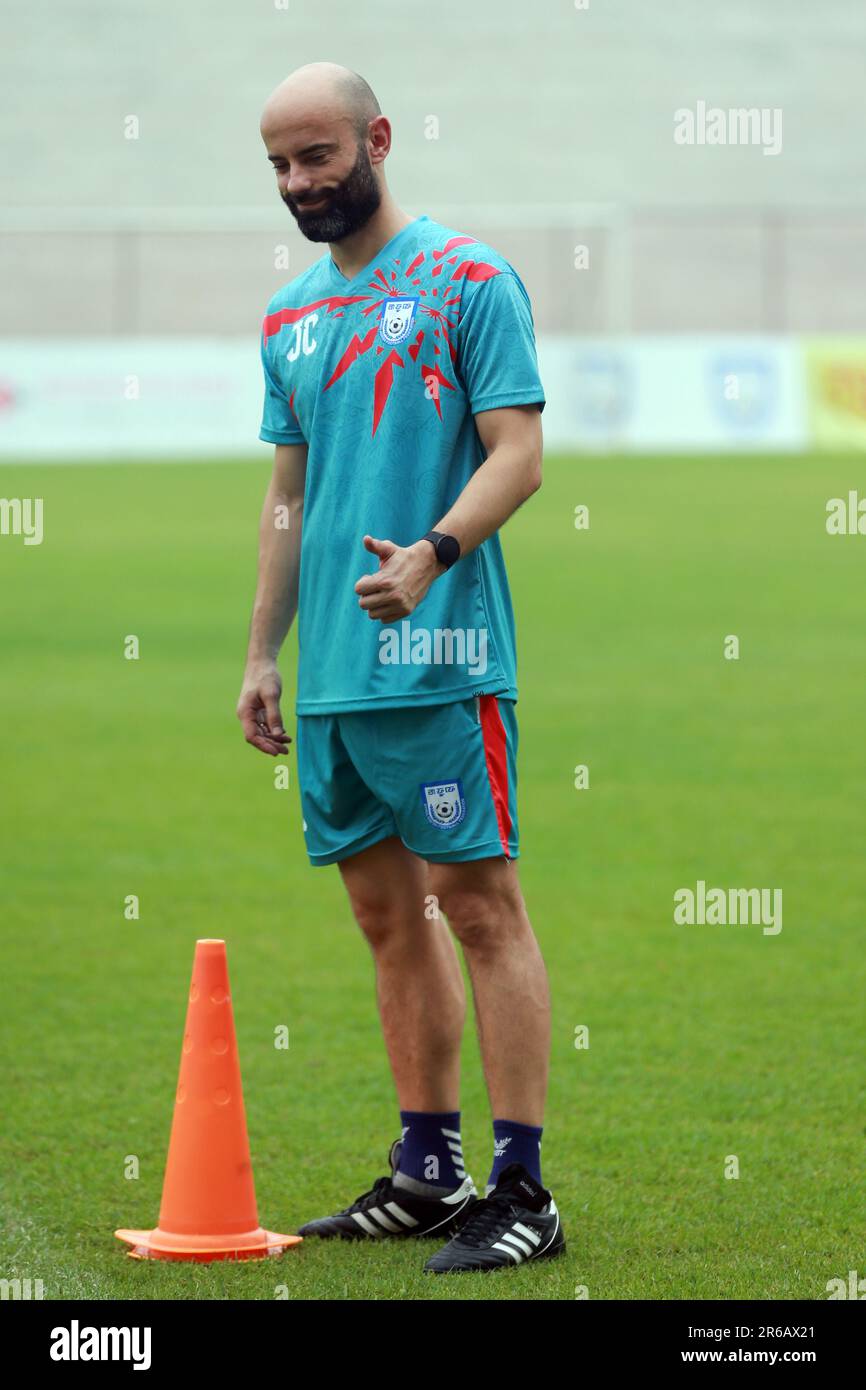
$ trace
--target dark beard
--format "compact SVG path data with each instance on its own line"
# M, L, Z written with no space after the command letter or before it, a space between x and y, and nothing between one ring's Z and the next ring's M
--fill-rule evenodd
M321 211L305 214L302 206L287 194L281 196L296 220L300 231L309 241L336 243L363 227L381 205L381 193L366 150L360 145L356 162L342 183L323 194L329 201Z

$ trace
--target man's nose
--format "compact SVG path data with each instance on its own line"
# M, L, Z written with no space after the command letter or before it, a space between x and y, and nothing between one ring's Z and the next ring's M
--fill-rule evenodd
M309 177L301 174L296 175L290 174L284 190L293 198L303 201L311 192L313 187Z

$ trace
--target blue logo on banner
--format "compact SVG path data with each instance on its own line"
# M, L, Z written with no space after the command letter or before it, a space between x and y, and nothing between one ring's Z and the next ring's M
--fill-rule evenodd
M624 427L631 411L634 393L631 371L624 357L615 352L594 351L581 354L576 358L572 375L576 418L581 428L606 434Z
M723 424L738 431L764 426L776 409L778 394L778 377L774 362L769 358L753 354L743 355L731 355L718 356L710 362L708 386L712 403Z

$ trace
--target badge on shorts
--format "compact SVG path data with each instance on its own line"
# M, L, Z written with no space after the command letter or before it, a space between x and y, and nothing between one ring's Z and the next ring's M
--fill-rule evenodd
M385 300L379 324L379 337L382 342L392 346L402 343L409 337L412 329L419 300L419 296L405 296L401 297L390 297Z
M466 805L461 780L456 781L421 784L422 803L426 817L431 824L443 829L449 829L461 823L465 819Z

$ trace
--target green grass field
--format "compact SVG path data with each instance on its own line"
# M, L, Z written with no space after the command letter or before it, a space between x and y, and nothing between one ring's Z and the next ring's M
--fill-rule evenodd
M0 492L45 498L45 543L0 536L3 607L3 1228L0 1277L42 1279L46 1298L274 1299L277 1284L302 1299L573 1299L582 1285L591 1299L826 1299L826 1281L866 1267L862 1204L866 711L866 538L826 536L825 501L866 485L866 465L841 458L547 458L545 485L503 533L519 625L521 879L552 981L554 1034L543 1173L562 1210L569 1246L565 1259L495 1274L432 1279L420 1270L436 1242L354 1245L307 1242L278 1261L189 1267L130 1261L112 1230L156 1224L195 938L226 937L261 1222L282 1232L346 1203L382 1173L399 1118L375 1014L371 957L347 910L337 869L311 870L304 853L296 788L274 790L273 763L245 745L234 715L255 573L255 531L268 468L260 463L3 468ZM712 885L783 888L784 928L673 925L673 892L700 879ZM462 1129L469 1170L483 1183L490 1160L489 1117L474 1032L466 1031ZM291 639L283 666L291 716L295 662ZM590 505L590 530L573 529L575 504ZM141 920L124 920L124 897L140 895ZM123 659L125 635L140 637L141 660ZM589 764L590 789L573 789L575 764ZM290 1050L273 1048L275 1025L289 1025ZM739 635L740 660L724 660L723 639ZM124 1179L125 1156L139 1156L140 1180ZM575 1050L575 1027L589 1026L590 1049ZM724 1179L726 1156L738 1156L740 1179Z

